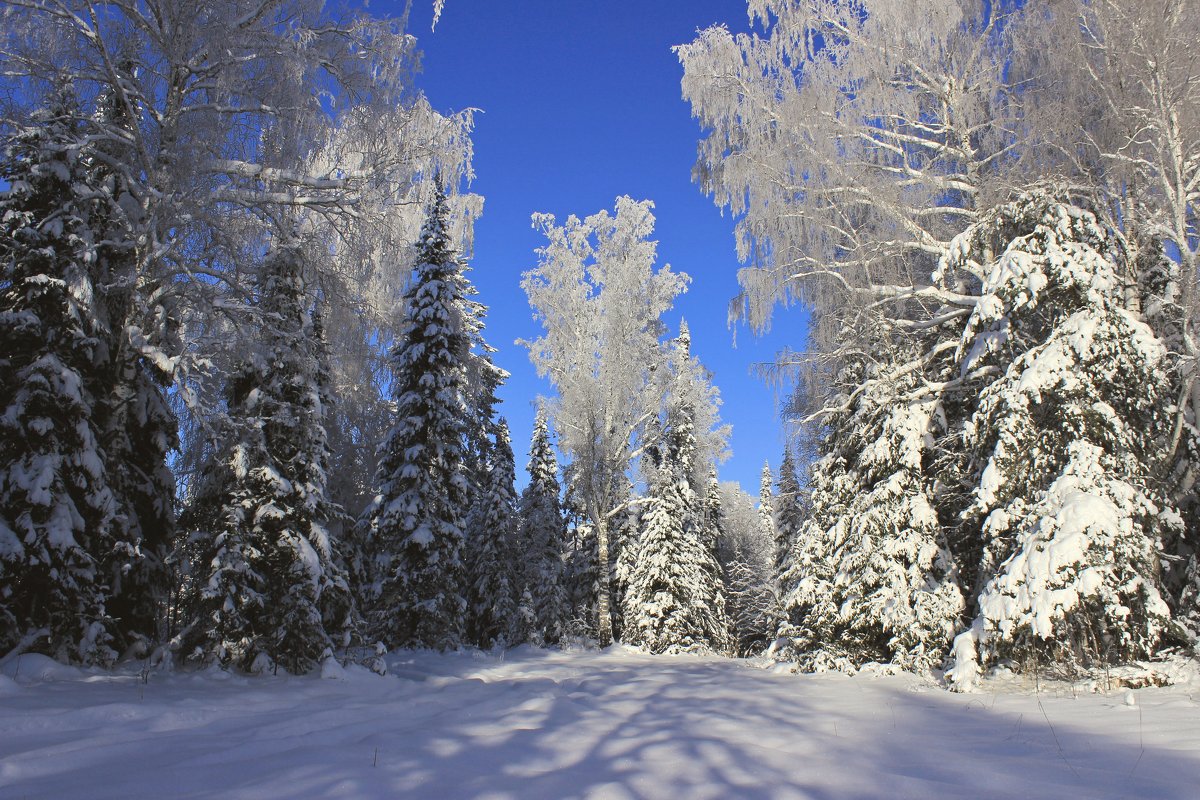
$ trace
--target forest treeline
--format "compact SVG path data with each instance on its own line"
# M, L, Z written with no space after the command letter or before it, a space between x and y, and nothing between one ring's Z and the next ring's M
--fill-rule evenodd
M668 332L662 318L691 279L656 261L652 204L625 198L587 218L534 215L545 240L522 282L543 335L522 344L556 393L541 403L523 492L496 394L504 382L464 256L482 200L462 189L471 175L471 114L439 115L412 85L417 46L400 21L331 14L315 1L209 3L199 14L160 0L90 6L32 0L4 7L0 315L0 653L35 649L65 660L105 664L130 655L304 672L328 657L374 659L379 648L622 640L656 652L760 653L810 669L854 669L873 662L945 673L964 688L986 667L1091 669L1193 648L1198 633L1196 284L1200 235L1200 10L1186 1L750 0L751 34L712 27L678 48L684 93L701 127L697 183L736 218L741 287L731 318L762 328L778 307L801 303L812 313L806 351L782 353L776 369L795 386L786 414L793 437L776 472L765 467L758 503L716 477L729 440L709 373L692 353L687 325Z

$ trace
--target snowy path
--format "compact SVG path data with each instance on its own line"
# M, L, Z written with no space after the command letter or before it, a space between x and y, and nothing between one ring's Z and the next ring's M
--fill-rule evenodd
M910 677L793 676L747 668L742 662L717 659L651 657L617 649L603 654L520 651L503 659L477 654L395 654L386 679L355 669L340 680L234 677L222 673L154 674L144 686L133 672L114 675L81 672L26 655L15 680L0 676L0 798L431 798L662 798L670 800L705 798L1195 798L1200 795L1200 707L1186 687L1139 690L1129 706L1125 694L1068 696L1036 695L951 695Z

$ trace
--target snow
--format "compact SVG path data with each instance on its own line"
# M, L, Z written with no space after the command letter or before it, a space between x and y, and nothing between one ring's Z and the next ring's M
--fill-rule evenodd
M1200 776L1200 715L1192 686L1090 692L997 678L972 694L951 694L914 675L796 675L762 670L745 661L695 656L649 656L619 647L602 652L520 649L503 654L399 652L389 654L389 675L380 677L362 668L308 676L235 676L212 669L194 673L151 671L143 682L140 663L109 672L62 667L29 654L4 664L0 687L0 793L7 797L95 798L164 797L215 798L606 798L989 798L1192 798Z

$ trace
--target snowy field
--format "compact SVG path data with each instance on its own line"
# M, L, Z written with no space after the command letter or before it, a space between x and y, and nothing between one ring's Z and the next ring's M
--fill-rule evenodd
M399 653L390 656L391 674L383 678L357 668L329 676L244 678L220 672L152 674L144 683L135 667L113 674L67 668L34 655L6 665L0 681L0 798L24 798L488 798L822 798L1197 798L1200 794L1200 685L1098 694L1008 686L1006 692L953 695L911 676L778 675L734 660L648 656L616 648L603 653L520 650L504 655Z

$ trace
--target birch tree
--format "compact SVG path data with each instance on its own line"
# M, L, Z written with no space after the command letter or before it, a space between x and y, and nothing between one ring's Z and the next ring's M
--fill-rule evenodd
M571 493L576 497L597 540L599 640L604 647L613 642L609 565L611 523L626 506L631 466L646 422L660 410L655 375L662 361L660 318L686 286L688 277L665 266L654 270L656 243L649 240L654 225L651 202L619 197L613 213L603 211L581 220L573 214L560 226L551 214L535 214L533 225L549 239L538 251L539 265L525 274L522 283L537 319L545 329L541 338L525 343L539 374L552 380L558 395L549 404L562 449L571 461Z
M1002 61L993 56L1006 37L1008 5L974 0L852 3L839 0L750 0L750 17L764 26L764 35L733 35L721 26L702 31L695 41L676 49L684 70L683 93L707 134L701 141L695 175L703 190L738 217L738 254L749 265L739 273L743 291L732 312L760 329L768 324L773 306L802 300L816 309L811 338L821 350L843 345L835 307L856 310L890 302L899 318L924 324L931 316L963 316L971 304L962 287L932 287L929 276L952 236L971 221L992 192L1014 138L1015 112Z

